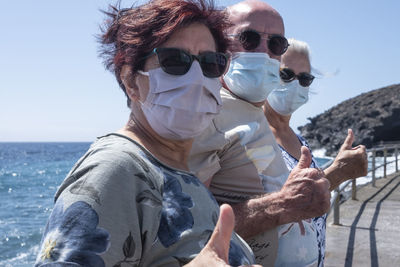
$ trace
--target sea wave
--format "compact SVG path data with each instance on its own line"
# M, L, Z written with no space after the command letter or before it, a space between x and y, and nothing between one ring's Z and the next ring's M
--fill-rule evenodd
M20 252L15 256L7 259L1 260L0 261L0 266L8 267L12 267L19 266L19 267L32 266L35 260L35 255L37 255L39 251L39 245L32 246L28 251L24 252Z

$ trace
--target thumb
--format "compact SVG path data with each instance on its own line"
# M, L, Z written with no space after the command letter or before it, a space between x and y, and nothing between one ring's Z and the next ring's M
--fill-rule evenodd
M352 145L354 141L354 134L352 130L353 129L348 129L348 133L346 138L341 147L340 150L347 150L352 148Z
M310 165L312 160L311 154L308 148L304 146L302 146L301 149L301 156L298 163L296 167L301 169L308 168L309 168Z
M234 214L232 208L227 204L223 204L220 208L220 215L214 230L207 245L211 250L215 251L218 257L228 263L228 259L230 244L231 236L234 228L235 220Z

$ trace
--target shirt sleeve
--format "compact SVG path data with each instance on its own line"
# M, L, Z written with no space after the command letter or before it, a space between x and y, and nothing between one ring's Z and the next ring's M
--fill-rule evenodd
M109 150L98 150L91 153L67 178L68 183L62 186L62 192L57 195L56 203L45 228L35 266L119 266L125 264L133 265L139 264L143 253L149 250L157 235L162 204L161 183L155 179L154 172L140 158L139 154Z

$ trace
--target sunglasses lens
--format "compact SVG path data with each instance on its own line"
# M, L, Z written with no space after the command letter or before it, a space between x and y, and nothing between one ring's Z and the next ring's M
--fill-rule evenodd
M204 53L199 56L200 62L200 63L204 76L212 78L215 78L220 76L224 73L226 69L228 64L228 60L225 54L221 53L209 52L205 53Z
M285 82L289 82L295 79L295 75L294 71L288 68L285 68L280 70L280 76L281 80Z
M298 79L301 86L305 87L309 87L312 83L315 77L312 75L308 73L302 73L298 75Z
M173 75L182 75L186 74L189 70L192 64L193 60L191 55L183 50L176 48L156 48L156 53L158 57L159 63L162 69L167 73ZM222 53L212 52L207 52L197 56L192 56L198 58L203 74L207 77L214 78L221 76L225 71L227 67L228 63L228 59L226 55Z
M190 68L192 61L191 56L182 50L174 48L157 48L156 52L158 56L159 63L161 67L166 73L174 75L182 75L186 73Z
M279 56L285 53L288 47L288 42L286 38L282 36L278 35L273 35L275 36L271 36L268 41L268 47L270 51L274 54Z
M260 34L254 31L245 31L240 34L239 40L242 45L244 49L249 50L253 50L257 48L260 43L261 36L260 35Z

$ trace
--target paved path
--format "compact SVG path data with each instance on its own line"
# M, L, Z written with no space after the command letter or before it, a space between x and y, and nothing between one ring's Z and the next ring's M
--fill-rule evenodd
M340 205L340 226L332 225L333 217L333 212L329 215L327 224L326 251L325 267L336 266L344 266L348 267L353 266L389 266L400 267L400 172L376 181L376 188L371 185L365 186L357 191L357 200L351 200L351 198Z

